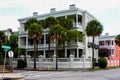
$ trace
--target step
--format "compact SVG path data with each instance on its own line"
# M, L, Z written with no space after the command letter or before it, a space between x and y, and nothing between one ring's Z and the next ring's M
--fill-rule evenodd
M6 66L4 72L6 73L10 72L10 67ZM3 67L5 66L1 65L0 66L0 73L3 73Z

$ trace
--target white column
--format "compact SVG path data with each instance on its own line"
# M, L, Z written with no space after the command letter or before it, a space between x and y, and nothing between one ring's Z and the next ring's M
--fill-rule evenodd
M18 47L20 47L20 36L17 38L19 38L18 41Z
M67 15L65 15L65 18L67 18Z
M43 57L46 58L45 51L44 49Z
M28 36L26 36L26 49L28 45Z
M65 56L67 59L67 49L65 49Z
M77 58L79 58L79 49L77 47Z
M44 36L44 44L46 44L46 34L42 35Z
M78 14L76 14L76 26L74 27L78 27Z
M28 36L26 36L26 49L27 49L27 48L28 46ZM27 52L28 51L26 50L26 54L25 54L27 57Z

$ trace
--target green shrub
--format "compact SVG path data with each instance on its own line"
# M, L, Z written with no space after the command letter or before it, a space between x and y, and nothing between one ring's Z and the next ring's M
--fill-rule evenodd
M23 60L18 60L17 64L17 68L20 69L27 67L27 63Z
M98 60L98 66L101 68L106 68L107 66L107 62L106 58L102 57L101 56Z
M98 62L95 62L95 66L97 67L98 66Z

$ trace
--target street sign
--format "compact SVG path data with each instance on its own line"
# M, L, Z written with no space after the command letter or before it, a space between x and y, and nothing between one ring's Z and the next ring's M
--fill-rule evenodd
M7 49L11 49L11 47L10 46L2 45L2 48Z
M9 57L13 57L14 53L13 55L13 51L9 51L8 54Z

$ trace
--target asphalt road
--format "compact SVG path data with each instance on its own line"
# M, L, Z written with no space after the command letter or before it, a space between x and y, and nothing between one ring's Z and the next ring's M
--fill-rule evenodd
M18 70L13 72L16 74L19 74L26 75L26 77L22 79L18 79L21 80L120 80L120 68L118 69L105 70L99 71L18 71Z

